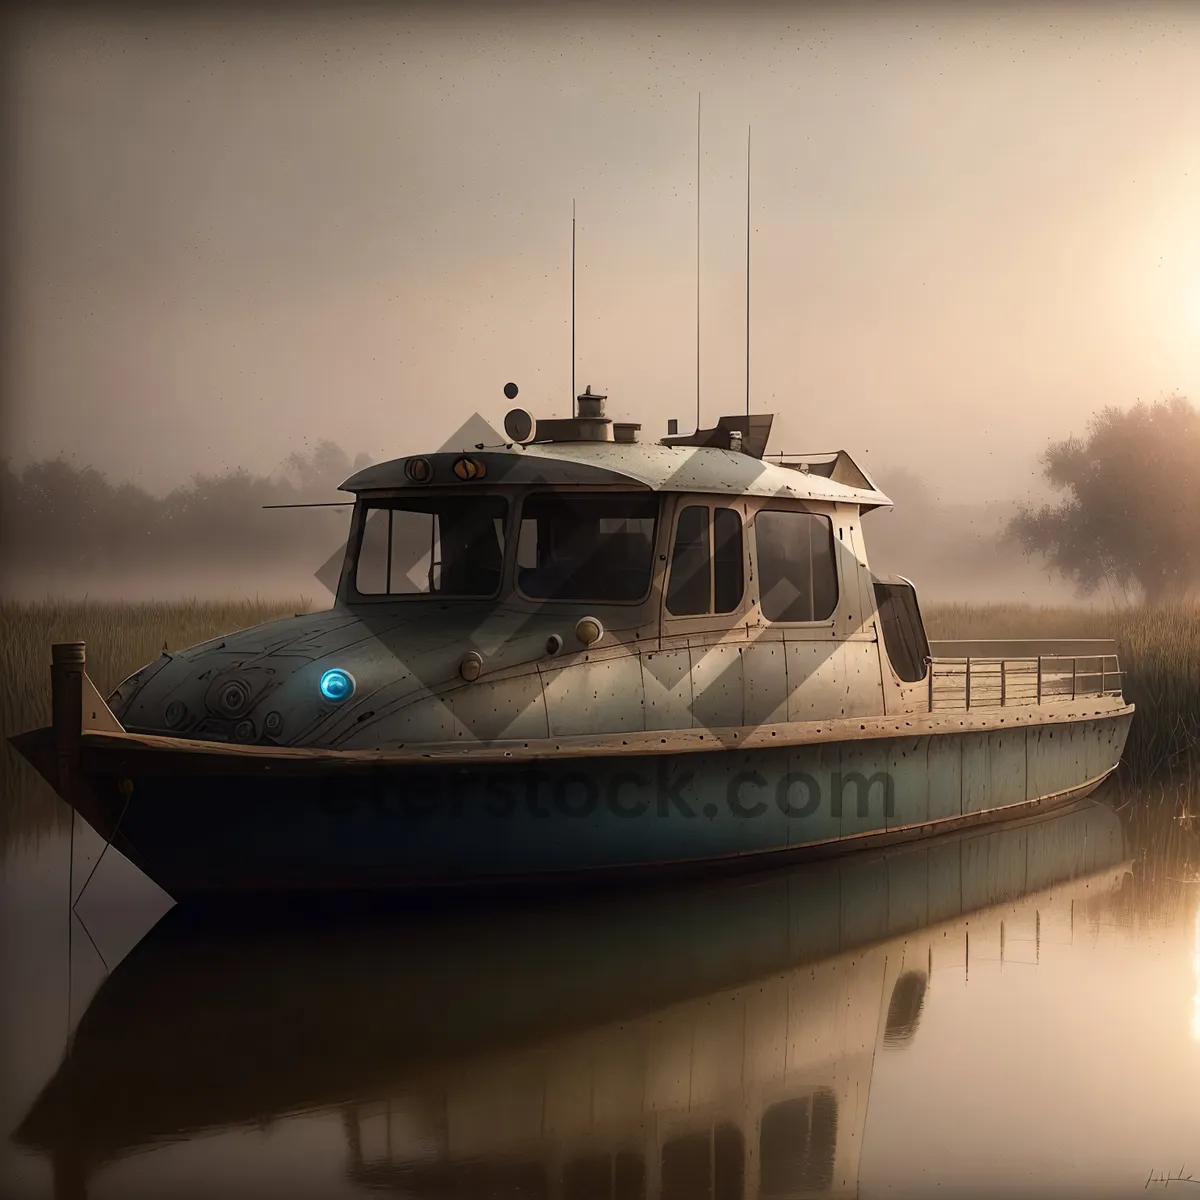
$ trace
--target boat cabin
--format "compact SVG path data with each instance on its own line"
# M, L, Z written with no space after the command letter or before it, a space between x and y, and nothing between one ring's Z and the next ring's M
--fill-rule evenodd
M850 454L767 455L771 416L723 417L714 428L642 442L637 425L612 422L590 389L579 397L576 417L544 421L514 409L504 420L508 439L369 465L341 485L356 498L334 609L207 642L135 674L113 694L114 711L128 729L201 739L371 750L432 744L522 742L577 736L609 738L663 731L754 730L766 726L1041 703L1042 698L1121 694L1114 646L929 645L912 583L872 573L862 532L862 514L892 504Z
M666 675L719 672L724 684L701 705L696 720L730 725L895 711L926 677L929 652L913 587L902 578L877 579L869 569L861 528L861 514L892 503L847 452L767 458L771 416L726 417L714 428L649 444L637 440L638 426L614 424L604 414L605 396L580 395L577 418L538 422L519 409L505 419L514 440L371 465L344 483L358 498L338 595L339 604L365 612L378 605L436 599L450 612L456 604L504 610L526 627L544 627L551 655L658 656ZM666 728L692 723L681 688L677 697L645 695ZM733 655L741 659L736 686L729 672ZM631 692L600 688L619 702Z

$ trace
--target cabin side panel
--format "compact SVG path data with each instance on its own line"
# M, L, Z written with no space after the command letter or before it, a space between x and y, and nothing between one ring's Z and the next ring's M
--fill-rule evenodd
M880 671L879 642L854 639L841 647L840 654L843 661L843 676L845 684L844 715L851 717L881 715L884 711L883 691Z
M857 506L837 505L836 521L839 544L838 562L841 579L841 594L839 602L839 622L848 639L845 644L848 716L878 715L898 703L898 694L887 697L888 685L893 682L892 672L883 663L884 648L878 633L878 615L873 583L859 522L861 518Z
M718 636L700 637L689 639L689 660L691 679L693 728L713 729L738 727L744 723L742 645L737 642L719 640Z
M688 729L692 728L692 680L690 651L684 639L683 644L646 652L641 657L641 674L640 687L643 697L645 730Z
M443 695L443 702L454 722L455 736L461 740L530 739L550 736L541 680L535 672L501 679L480 681L453 689ZM416 708L426 706L420 705L411 710L416 720Z
M836 641L785 636L787 699L787 720L792 721L825 720L846 715L844 698L846 693L844 674L844 661L838 653L841 644Z
M550 736L555 737L589 733L597 729L615 733L645 730L645 722L642 667L640 657L635 654L624 654L595 661L583 661L541 671Z
M787 648L782 635L765 633L743 646L742 663L744 723L753 727L763 724L784 722L788 720L789 696L787 666Z

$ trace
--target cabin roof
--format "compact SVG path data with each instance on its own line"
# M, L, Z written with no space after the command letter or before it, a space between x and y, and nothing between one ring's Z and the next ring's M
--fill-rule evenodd
M797 457L789 463L772 463L741 452L708 447L582 441L532 444L416 455L368 466L344 481L339 490L362 493L423 490L440 485L464 486L464 480L455 474L454 463L463 456L483 465L482 484L613 487L622 485L661 492L688 492L782 498L855 504L866 510L891 506L891 501L845 451ZM415 458L423 458L433 467L430 482L413 482L405 468Z

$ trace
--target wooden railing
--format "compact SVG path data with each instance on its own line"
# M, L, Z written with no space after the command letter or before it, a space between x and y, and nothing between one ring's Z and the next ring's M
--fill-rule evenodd
M1010 707L1026 707L1088 697L1122 696L1122 676L1117 653L1072 654L1051 652L1032 656L934 656L928 662L927 689L929 711L969 711L975 709Z

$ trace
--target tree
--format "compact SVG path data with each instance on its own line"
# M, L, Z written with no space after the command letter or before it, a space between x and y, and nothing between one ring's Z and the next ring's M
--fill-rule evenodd
M1093 593L1102 582L1139 589L1146 603L1155 605L1183 599L1200 580L1200 415L1184 397L1174 396L1151 405L1139 403L1128 411L1107 407L1091 420L1086 439L1074 437L1050 445L1042 458L1044 476L1052 486L1068 494L1058 505L1020 510L1007 529L1029 554L1041 555L1047 566L1074 580L1084 594Z

